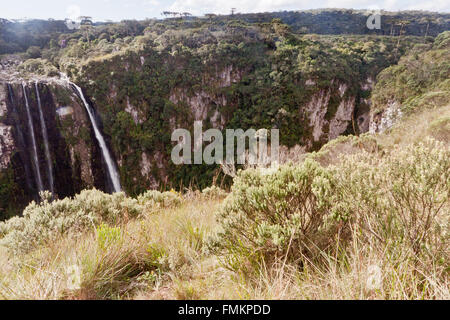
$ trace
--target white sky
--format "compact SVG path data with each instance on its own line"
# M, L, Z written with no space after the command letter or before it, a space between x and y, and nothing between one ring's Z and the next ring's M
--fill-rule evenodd
M206 13L228 14L233 6L237 12L245 13L250 12L264 12L284 10L295 10L325 8L381 9L393 11L402 10L413 10L417 9L450 13L450 0L338 0L37 0L1 0L4 4L0 6L0 18L14 19L29 18L49 19L47 18L62 19L82 15L91 16L95 20L112 20L117 21L127 19L162 18L161 11L176 11L189 12L195 15L202 15Z

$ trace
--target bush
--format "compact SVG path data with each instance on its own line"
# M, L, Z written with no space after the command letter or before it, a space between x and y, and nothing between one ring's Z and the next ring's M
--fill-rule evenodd
M450 140L450 117L448 116L443 116L431 122L428 130L431 136L432 136L436 139L448 143Z
M300 166L284 166L271 175L262 175L256 170L241 171L235 179L231 192L218 216L222 229L210 242L211 248L224 254L225 265L234 270L248 271L259 268L262 262L267 266L280 260L302 265L306 258L317 263L320 255L346 250L349 240L357 238L371 248L383 248L394 264L408 258L415 266L422 265L421 270L432 270L433 266L441 266L440 272L445 272L445 266L448 262L450 195L450 149L443 143L430 139L423 143L399 148L381 157L363 150L359 153L342 156L341 161L324 168L312 159L307 159Z
M299 166L284 166L272 174L264 176L259 170L253 169L241 171L235 179L232 191L218 217L220 223L223 229L210 243L213 250L217 250L225 252L227 256L227 266L233 269L242 269L250 265L254 267L261 262L272 262L279 258L284 258L291 262L300 263L303 257L312 255L315 247L324 248L327 242L325 218L328 212L320 204L314 190L321 177L327 173L316 161L309 159Z
M219 199L224 198L227 196L227 192L224 190L214 185L210 187L208 187L202 190L202 194L205 198L210 199Z
M370 243L374 246L385 245L390 251L408 247L415 261L428 257L436 261L442 258L448 260L445 253L448 243L450 183L450 150L442 143L429 139L422 143L398 149L382 158L377 158L366 152L346 157L340 165L331 167L328 181L321 186L326 186L318 192L328 207L334 219L350 222L359 230L366 243Z
M39 47L35 46L32 46L27 49L26 54L27 54L29 58L33 59L40 58L41 56L41 49Z
M101 250L104 250L110 246L114 244L119 243L121 242L123 238L122 236L122 232L120 227L111 227L106 224L101 224L96 228L96 232L98 245Z
M7 221L0 224L0 243L16 253L29 251L39 245L65 234L78 234L103 222L112 224L117 223L125 218L136 217L142 210L142 208L135 199L127 198L124 193L106 194L100 191L94 189L92 190L84 190L73 198L67 198L50 202L46 196L41 203L32 202L25 209L23 213L23 217L14 217Z
M150 190L138 196L138 202L143 205L144 205L146 209L150 209L154 210L156 209L176 207L180 205L182 201L181 195L172 189L171 191L165 192L161 192L153 190Z
M41 75L50 76L48 77L58 76L59 72L57 68L50 63L49 61L42 59L38 58L40 59L29 59L19 66L19 70L22 72L26 72L33 73Z

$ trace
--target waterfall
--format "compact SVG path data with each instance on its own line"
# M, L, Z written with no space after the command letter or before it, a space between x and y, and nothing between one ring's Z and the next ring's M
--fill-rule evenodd
M109 175L111 179L113 186L114 192L120 192L121 190L119 175L115 167L115 165L112 159L104 139L99 129L95 118L92 110L90 106L87 102L85 98L81 88L75 84L69 81L69 83L75 87L78 92L81 99L84 104L89 116L91 122L94 129L95 136L100 146L102 153L104 159L106 163Z
M26 146L24 136L20 126L20 121L19 116L17 111L12 88L9 82L7 85L8 89L13 112L13 116L20 149L19 155L22 161L25 172L25 180L29 191L32 189L31 174L27 159L24 153Z
M47 169L48 179L50 186L50 190L53 195L54 193L54 184L53 171L51 157L49 148L48 135L46 126L42 109L39 91L38 84L39 83L35 82L35 87L37 99L40 118L41 129L44 142L45 154L47 162Z
M43 191L43 186L41 177L40 172L38 160L38 156L36 143L34 129L30 110L26 91L25 84L26 83L22 83L22 86L24 95L26 110L27 112L28 124L30 132L32 143L33 162L35 171L36 182L38 187L38 192Z

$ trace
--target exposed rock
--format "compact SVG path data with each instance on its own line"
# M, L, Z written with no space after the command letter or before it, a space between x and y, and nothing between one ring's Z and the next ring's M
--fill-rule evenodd
M216 96L208 93L204 91L197 92L192 96L187 96L186 91L182 89L176 88L170 96L170 101L176 104L182 102L182 101L186 102L189 106L195 121L205 120L210 110L211 106L215 105L220 106L225 106L227 102L225 97L220 95ZM225 121L222 117L222 115L219 116L216 110L211 120L213 126L223 126Z
M1 123L0 124L0 169L6 169L9 165L11 158L11 156L15 148L15 145L12 133L12 128L11 126L7 126Z
M361 86L361 89L364 90L372 90L375 83L375 80L374 79L369 77L369 78L366 79L366 83L365 81Z
M340 92L340 96L341 98L343 97L345 93L348 88L348 85L344 83L341 83L338 88L339 94Z
M70 90L71 94L70 98L71 102L70 106L66 106L57 108L56 111L59 116L64 118L68 118L72 120L73 125L65 128L61 133L64 138L68 140L74 137L80 137L82 128L86 128L90 131L91 130L90 123L88 119L83 106L81 106L77 96L71 90L64 81L62 83L56 82L55 84L63 86L66 90ZM91 149L83 139L77 139L77 144L69 146L69 150L71 158L71 167L75 168L77 164L75 159L79 158L80 162L81 180L84 186L88 188L94 186L94 175L92 165L93 157L92 159ZM58 101L54 92L51 92L54 101Z
M237 70L233 70L233 65L228 65L230 66L224 67L226 68L219 72L218 71L215 79L210 79L206 81L210 82L212 80L216 80L217 82L218 87L222 88L231 86L232 83L236 83L239 82L242 77L242 72L241 72Z
M140 124L144 122L145 118L144 120L143 117L139 117L139 112L137 108L132 105L131 105L129 97L127 95L127 106L125 109L125 111L132 115L133 120L136 124Z
M401 105L396 101L389 101L386 109L381 112L371 115L370 123L369 128L369 132L372 133L383 132L391 128L395 123L397 121L401 118L403 114L401 110Z
M10 162L11 156L14 150L15 145L12 133L12 127L4 124L0 122L0 169L4 169L7 168ZM0 117L6 116L7 112L7 107L6 103L8 95L5 85L0 85Z
M151 173L152 165L151 157L147 155L147 153L146 152L142 152L140 164L141 170L141 175L148 180L150 189L156 189L159 187L159 183L156 180Z
M310 125L313 129L313 137L314 141L319 141L322 134L324 126L326 125L328 121L324 119L327 112L327 108L330 98L331 92L328 88L328 90L321 90L316 94L312 97L311 101L306 105L306 109L309 114Z
M221 130L224 128L225 124L225 119L223 115L217 110L216 110L212 117L210 119L211 122L213 127Z
M355 106L355 97L352 97L346 100L342 100L333 119L330 121L329 128L329 132L328 136L329 140L337 138L340 135L346 130L349 124L352 120L352 116Z
M63 106L56 109L57 114L61 117L65 117L65 116L73 114L74 111L72 107L65 107Z
M149 158L145 152L142 152L140 167L141 167L141 174L143 177L147 177L150 173L152 166L150 161Z

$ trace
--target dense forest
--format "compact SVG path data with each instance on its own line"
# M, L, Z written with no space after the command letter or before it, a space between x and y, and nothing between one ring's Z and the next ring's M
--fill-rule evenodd
M380 29L369 30L366 26L367 17L374 12L367 10L337 9L323 9L321 10L297 11L289 11L266 13L226 15L207 14L203 17L188 17L165 19L164 25L169 20L171 26L176 25L191 27L199 27L206 24L223 25L232 20L237 20L253 24L268 23L275 19L279 19L285 24L291 27L294 32L302 34L310 33L319 34L370 34L396 36L400 35L435 36L450 28L450 14L419 11L413 11L391 12L381 11L382 21ZM50 19L46 20L11 21L6 19L0 19L0 54L26 51L30 46L47 47L62 39L63 34L76 33L76 30L69 29L64 21ZM97 37L102 34L110 37L121 38L128 36L142 35L145 28L162 22L151 19L145 21L125 20L119 23L105 22L92 23L95 27L92 37Z

